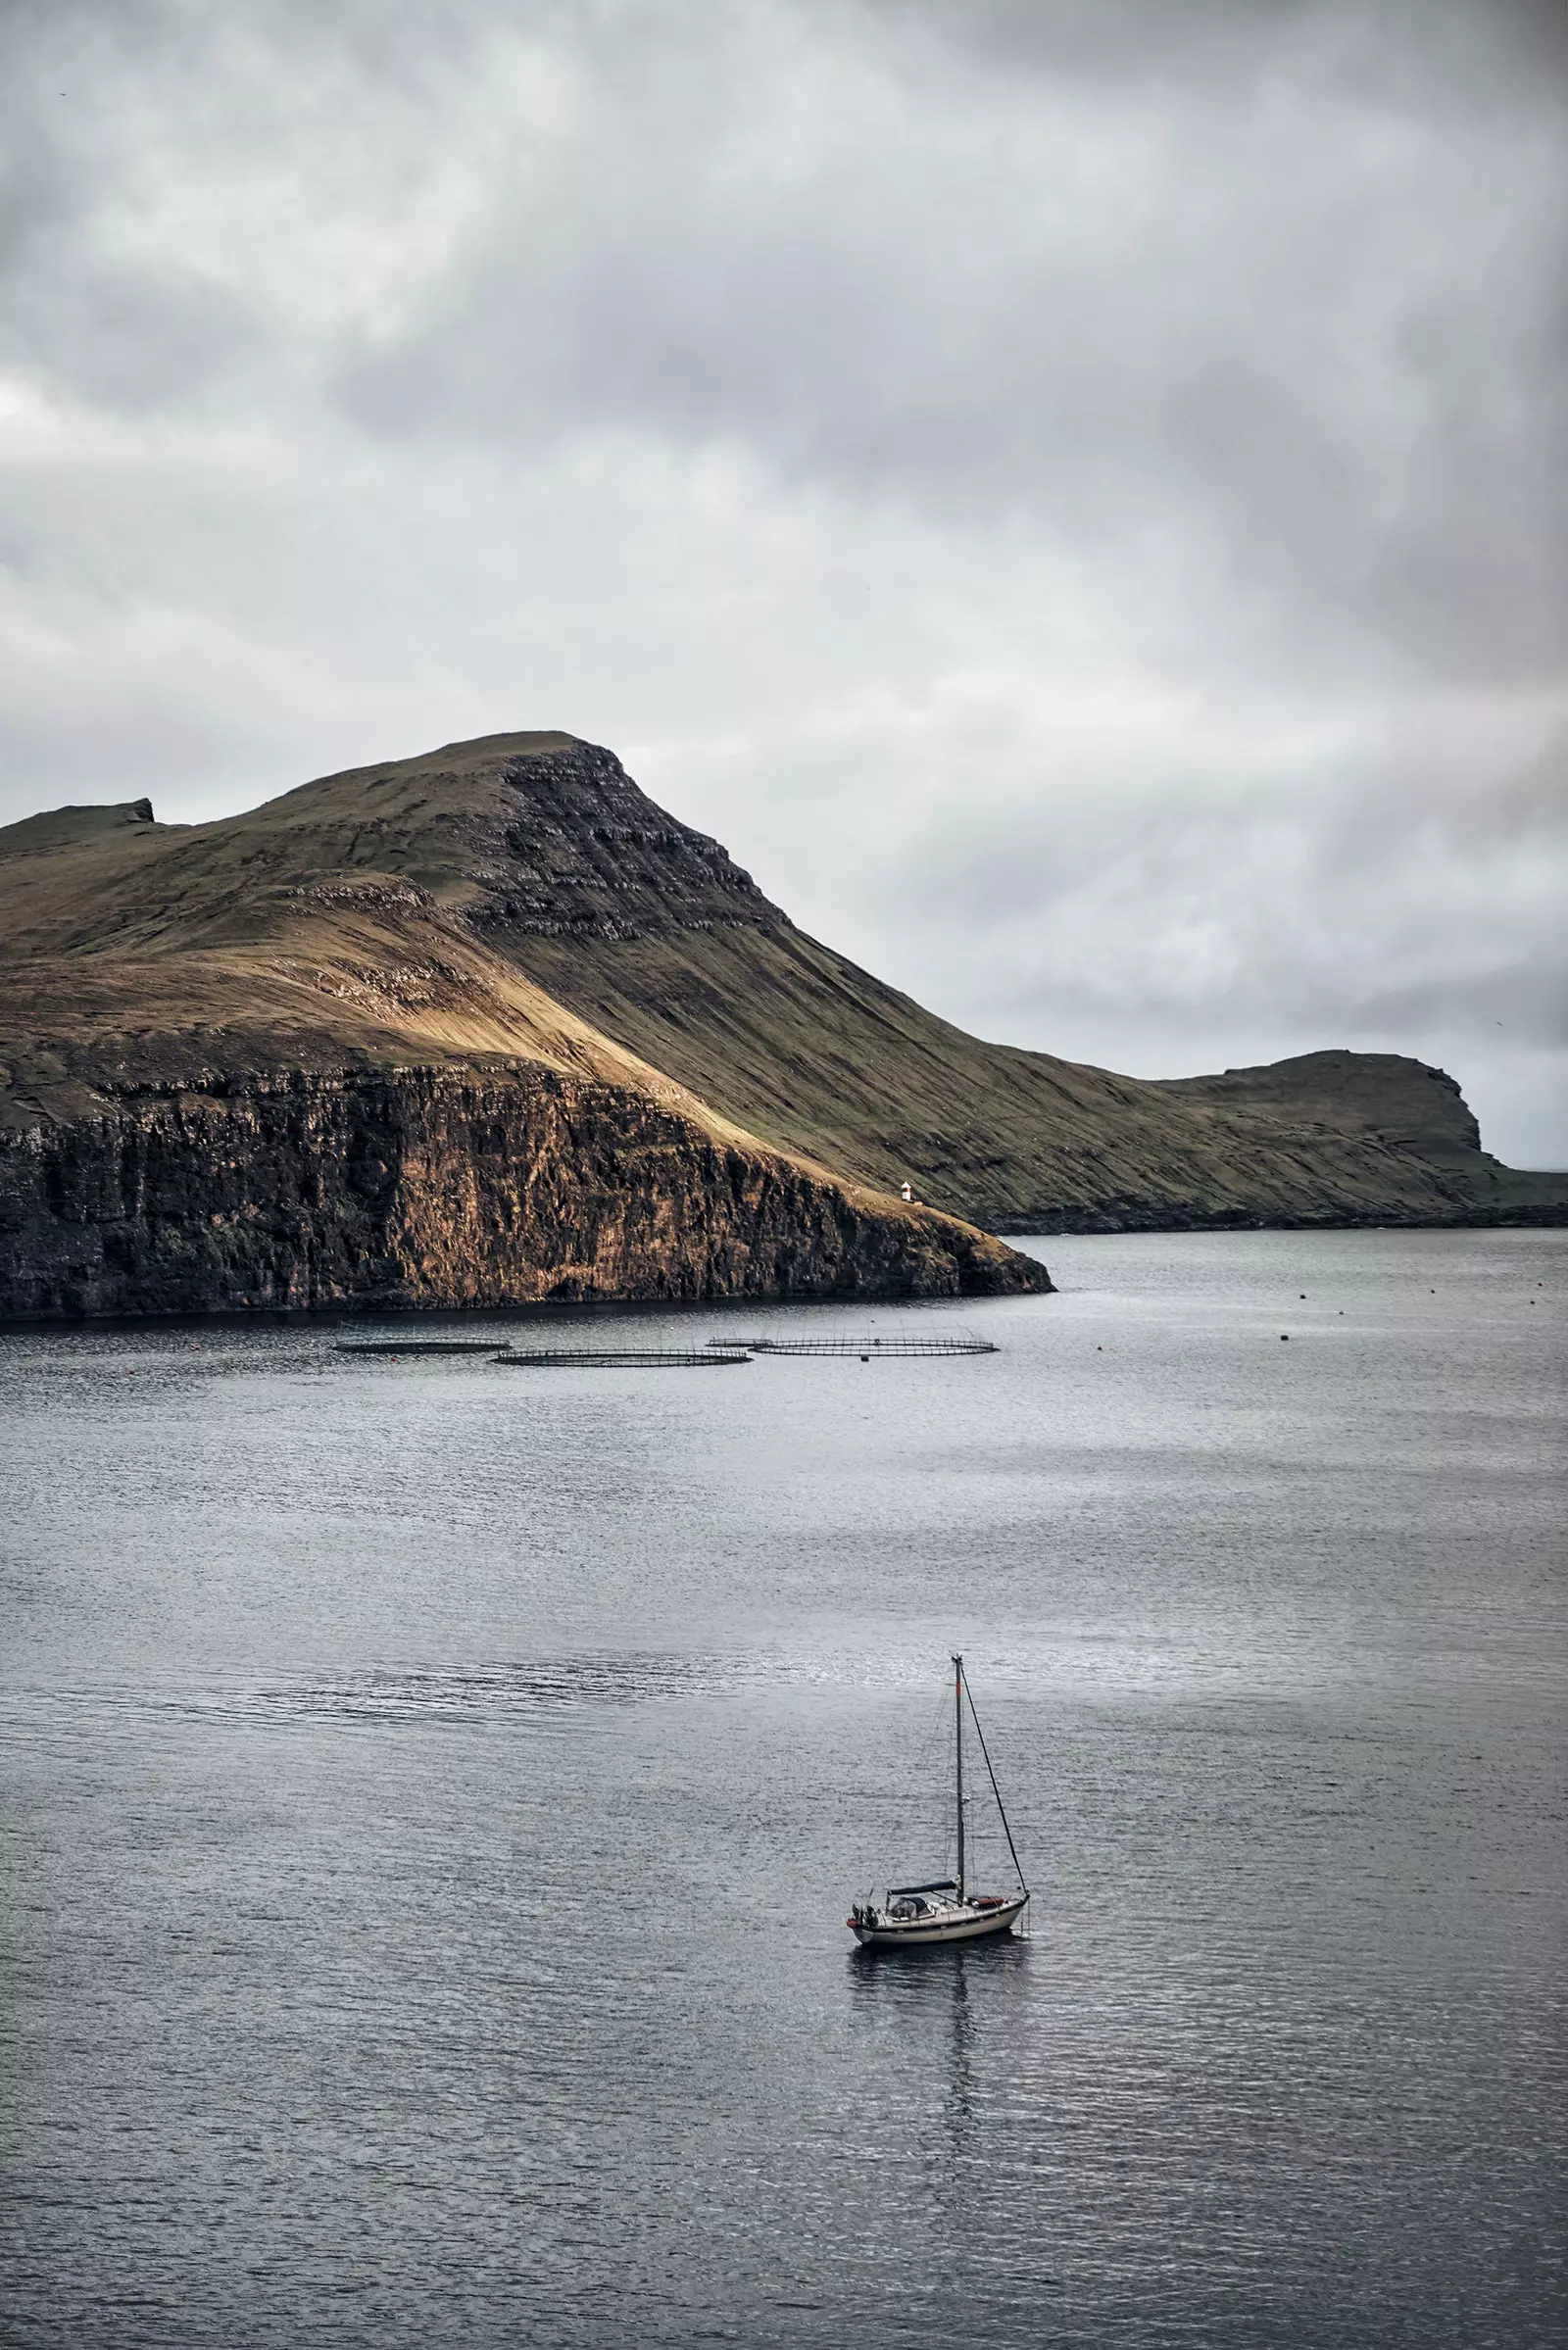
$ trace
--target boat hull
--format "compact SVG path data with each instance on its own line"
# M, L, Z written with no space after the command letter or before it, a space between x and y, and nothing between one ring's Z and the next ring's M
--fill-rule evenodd
M992 1936L1008 1932L1027 1905L1027 1895L982 1911L966 1909L945 1915L927 1916L906 1921L888 1919L870 1923L850 1920L851 1931L862 1948L903 1948L962 1941Z

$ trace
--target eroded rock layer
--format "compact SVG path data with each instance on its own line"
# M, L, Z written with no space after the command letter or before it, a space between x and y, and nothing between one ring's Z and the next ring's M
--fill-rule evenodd
M0 1308L14 1315L161 1314L219 1310L494 1306L555 1300L944 1297L1050 1288L1043 1267L949 1218L856 1193L784 1158L721 1141L639 1093L523 1064L512 1071L361 1070L333 1078L301 1073L130 1091L88 1116L12 1128L0 1137Z

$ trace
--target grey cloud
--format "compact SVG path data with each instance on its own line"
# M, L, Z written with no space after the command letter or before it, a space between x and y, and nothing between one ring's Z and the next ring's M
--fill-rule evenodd
M594 426L750 449L789 481L908 501L964 528L1027 527L1138 554L1149 541L1225 583L1228 626L1282 665L1386 665L1505 679L1555 668L1568 649L1568 441L1562 407L1568 99L1538 67L1544 14L1489 0L1067 6L737 7L696 40L679 6L484 8L274 9L63 11L75 35L23 45L28 119L47 121L56 73L79 75L59 138L31 137L36 220L13 259L11 349L109 408L267 399L303 374L363 429L441 438L478 433L534 454ZM403 316L367 325L342 254L343 304L294 318L259 294L255 264L198 265L173 220L161 250L105 251L103 219L135 202L152 143L187 164L210 207L238 204L270 131L301 171L298 210L279 199L280 249L311 246L314 192L363 207L369 240L383 188L340 181L327 158L422 115L430 159L463 152L477 87L506 79L530 43L568 87L559 122L529 120L478 156L464 223L433 272L411 255Z
M1353 10L1320 0L920 0L914 12L948 47L986 60L1008 74L1024 71L1126 83L1179 78L1234 87L1295 70L1306 56L1319 73L1339 78L1359 91L1390 92L1423 86L1468 114L1488 102L1516 107L1521 91L1540 91L1541 76L1568 69L1568 23L1556 0L1497 0L1490 8L1420 0L1365 0ZM907 21L906 0L862 0L867 9L894 24Z
M882 70L876 137L859 145L806 127L792 171L736 183L737 151L773 130L767 100L745 86L746 48L653 121L640 99L608 110L525 203L501 192L485 244L466 255L403 339L347 365L343 394L357 416L381 430L479 430L533 442L589 420L753 446L790 479L828 479L848 495L896 495L973 526L1019 521L1093 541L1186 540L1229 573L1245 625L1292 661L1406 660L1441 671L1507 677L1554 666L1568 643L1559 265L1564 253L1563 112L1538 92L1512 117L1463 108L1441 79L1373 98L1309 40L1295 71L1259 38L1255 16L1244 50L1258 86L1211 85L1191 58L1173 94L1057 92L1052 106L982 76L959 92L930 59L847 57L844 72ZM1285 13L1319 31L1325 11Z

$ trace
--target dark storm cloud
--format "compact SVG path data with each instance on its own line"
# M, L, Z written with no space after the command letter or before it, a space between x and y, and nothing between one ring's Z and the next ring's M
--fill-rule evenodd
M794 911L949 1009L1029 1041L1148 1067L1350 1040L1453 1055L1483 1030L1521 1040L1495 1114L1544 1100L1559 966L1566 642L1568 17L1522 0L689 0L17 2L0 16L1 644L16 684L2 724L15 802L145 788L187 814L373 755L509 724L564 723L628 750L665 799L730 840Z

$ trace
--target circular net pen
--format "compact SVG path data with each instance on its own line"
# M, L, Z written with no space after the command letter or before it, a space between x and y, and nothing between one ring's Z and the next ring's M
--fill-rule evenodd
M468 1355L494 1359L497 1351L496 1340L393 1340L340 1341L335 1344L335 1352L347 1355L397 1357L408 1355Z
M742 1343L749 1353L775 1356L808 1356L865 1361L893 1357L947 1357L994 1354L1001 1350L995 1343L964 1332L947 1335L850 1336L831 1335L798 1338L752 1338Z
M692 1350L660 1347L601 1349L540 1348L525 1350L516 1346L495 1355L495 1362L505 1367L527 1368L553 1367L558 1368L704 1368L745 1363L752 1358L744 1346L732 1346Z

